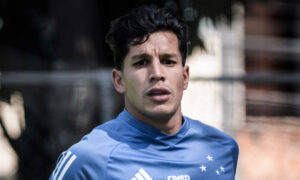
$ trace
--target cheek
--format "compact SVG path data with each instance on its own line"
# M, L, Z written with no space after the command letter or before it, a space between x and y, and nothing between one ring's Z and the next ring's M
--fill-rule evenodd
M184 77L179 75L183 73L179 72L175 75L177 76L172 76L177 79L174 80L176 81L177 89L180 91L184 89L184 83L185 85L184 81Z
M176 97L180 99L182 95L185 88L184 78L180 76L175 76L173 77L177 77L176 82L175 81L174 85L176 84L175 90L176 94Z
M141 91L142 87L142 83L140 79L138 78L141 78L137 75L132 75L134 76L127 76L129 77L125 79L125 85L126 93L129 94L133 95L133 96L140 91Z

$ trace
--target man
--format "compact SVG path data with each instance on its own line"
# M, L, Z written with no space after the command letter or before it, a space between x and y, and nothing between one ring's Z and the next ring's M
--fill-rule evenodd
M235 141L229 136L217 130L198 121L192 120L182 115L181 108L181 100L183 92L188 87L189 73L189 67L185 65L187 49L186 26L174 11L167 9L151 6L138 8L131 11L126 15L114 21L112 27L107 36L107 41L114 53L116 68L112 70L112 79L115 89L120 93L124 94L125 108L117 118L97 127L79 142L60 155L57 165L50 178L54 180L60 179L135 180L178 180L223 179L234 180L238 155L238 147Z

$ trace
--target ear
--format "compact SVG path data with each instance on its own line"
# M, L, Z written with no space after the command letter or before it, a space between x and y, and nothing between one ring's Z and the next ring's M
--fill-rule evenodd
M120 70L114 69L112 71L112 81L117 92L118 92L122 94L125 92L125 88L124 86L122 72Z
M183 85L185 91L188 87L189 79L189 66L185 65L183 68L184 72L183 71L184 83L184 87Z

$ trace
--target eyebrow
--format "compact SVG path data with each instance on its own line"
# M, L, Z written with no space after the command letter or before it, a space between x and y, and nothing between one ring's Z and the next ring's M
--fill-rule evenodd
M146 53L142 53L142 54L133 55L132 58L134 60L142 59L144 58L148 58L152 57L150 55ZM165 54L161 54L160 57L168 58L177 57L178 57L178 55L174 53L169 53L171 54L167 53L163 53Z
M140 59L152 57L150 55L146 53L142 53L142 54L133 55L131 59L136 60Z
M164 53L166 54L162 54L161 57L168 58L172 58L173 57L177 58L178 56L178 55L174 53L168 54L170 53Z

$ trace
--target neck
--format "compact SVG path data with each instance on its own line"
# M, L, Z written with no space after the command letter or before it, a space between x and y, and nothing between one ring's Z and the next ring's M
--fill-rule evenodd
M171 114L158 116L152 115L147 115L149 116L144 115L141 113L137 112L134 110L130 108L126 108L127 111L134 117L140 121L157 129L162 131L167 134L172 135L177 133L180 129L183 123L182 113L181 112L181 108L179 107L175 112Z
M156 127L155 127L155 123L153 126L156 128L162 131L169 135L176 134L180 129L183 123L183 119L182 116L181 111L177 111L172 117L167 120L162 120L164 119L158 120L157 124L156 122Z

